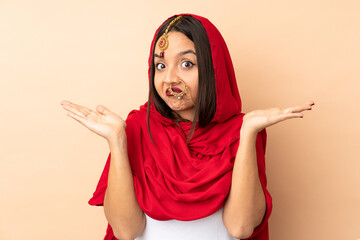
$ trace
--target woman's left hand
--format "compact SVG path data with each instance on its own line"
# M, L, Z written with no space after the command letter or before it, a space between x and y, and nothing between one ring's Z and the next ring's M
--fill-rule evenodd
M303 118L303 111L307 110L311 110L313 105L315 104L314 101L310 101L302 105L297 106L293 107L289 107L284 109L276 108L271 108L263 110L257 110L246 113L243 119L243 123L240 131L245 131L250 132L256 134L261 131L265 128L285 120L295 118Z

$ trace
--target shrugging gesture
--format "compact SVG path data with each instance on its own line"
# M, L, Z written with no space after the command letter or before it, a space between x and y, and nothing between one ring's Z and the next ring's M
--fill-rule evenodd
M110 149L108 158L96 189L88 204L104 207L105 215L109 223L105 239L109 240L122 239L134 239L145 230L144 239L159 239L153 219L161 226L162 239L195 239L199 236L210 233L206 239L238 239L269 240L268 220L272 210L272 198L267 189L267 182L265 169L266 127L288 119L302 117L305 110L310 110L314 102L310 101L302 105L283 109L273 108L253 111L246 114L242 113L240 96L231 57L225 42L217 28L206 18L192 14L179 14L166 19L156 31L151 44L149 58L149 100L137 110L132 110L125 121L121 118L100 104L95 111L63 100L63 107L70 112L67 114L94 132L108 140ZM191 238L180 225L175 228L164 227L164 221L171 220L192 221L206 217L214 218L213 225L208 225L204 222L190 230ZM221 229L222 233L210 234L213 229ZM161 149L153 143L160 143ZM152 135L154 141L149 141ZM222 215L214 214L219 211Z

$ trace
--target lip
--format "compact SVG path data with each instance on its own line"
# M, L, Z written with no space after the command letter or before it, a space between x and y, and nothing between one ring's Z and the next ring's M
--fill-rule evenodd
M181 89L176 87L173 87L171 88L173 92L177 93L181 93L183 91ZM169 87L166 91L166 95L169 96L174 96L170 93L169 89L170 89Z

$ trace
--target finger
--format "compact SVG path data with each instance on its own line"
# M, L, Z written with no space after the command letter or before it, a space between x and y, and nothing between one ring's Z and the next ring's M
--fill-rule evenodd
M72 110L75 113L81 116L86 117L90 112L91 114L92 110L83 106L67 101L63 100L61 103L65 109L70 110L68 111Z
M96 110L100 113L104 115L104 114L107 115L112 113L109 109L102 105L98 105L96 108Z
M80 109L71 105L65 104L63 106L64 109L68 110L68 111L83 117L87 117L85 116L91 111L85 112L87 110L81 109Z
M283 112L284 113L296 113L301 112L305 110L311 110L311 106L307 105L303 106L299 106L286 108Z
M68 104L70 102L66 100L62 100L61 103L61 105L66 104Z
M307 105L311 106L315 105L314 101L312 100L305 103L305 105Z
M79 122L84 125L86 125L86 123L87 119L81 116L79 116L71 112L69 112L66 114Z
M77 110L76 113L84 117L86 117L90 114L95 112L88 108L81 105L76 104L68 101L64 101L61 103L65 102L63 103L67 104Z
M276 122L278 122L293 118L303 118L303 114L301 113L285 113L278 115Z
M303 113L299 112L301 113L289 113L283 115L285 121L285 119L298 118L303 118Z
M65 105L66 104L67 105L76 106L78 105L74 103L66 100L62 100L61 103L61 105Z

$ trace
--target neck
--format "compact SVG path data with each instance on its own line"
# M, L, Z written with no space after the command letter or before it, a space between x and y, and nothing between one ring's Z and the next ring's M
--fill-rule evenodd
M194 116L194 112L178 111L177 112L173 112L173 115L177 121L188 121L193 122Z

